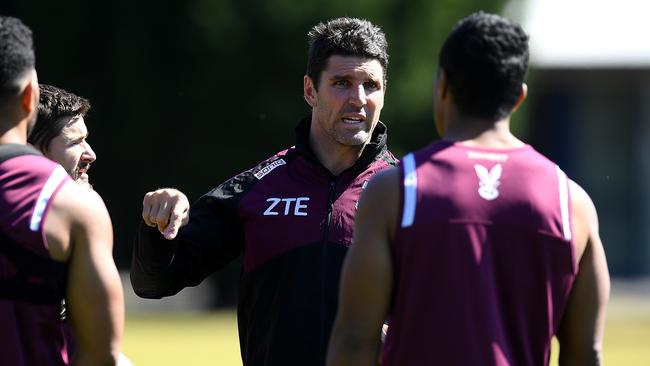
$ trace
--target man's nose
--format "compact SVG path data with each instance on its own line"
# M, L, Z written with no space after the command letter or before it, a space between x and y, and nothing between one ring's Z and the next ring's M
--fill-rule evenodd
M88 142L84 142L83 144L84 150L81 157L83 161L90 162L90 163L95 161L97 157L94 151Z
M358 107L360 107L365 106L367 102L366 99L366 94L365 89L363 84L362 84L355 87L357 88L352 88L350 99L350 103Z

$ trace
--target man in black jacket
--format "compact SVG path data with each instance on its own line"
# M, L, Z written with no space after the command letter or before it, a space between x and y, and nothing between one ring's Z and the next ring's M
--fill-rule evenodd
M304 98L312 109L311 116L302 120L296 128L296 145L274 155L253 168L237 175L204 195L191 208L185 194L169 188L146 193L143 204L143 221L135 243L131 279L135 291L140 297L154 298L173 295L188 286L193 286L243 253L244 263L238 308L239 333L242 358L245 366L270 365L322 365L337 305L340 273L343 259L352 241L354 215L359 195L374 174L395 164L396 160L386 147L386 127L379 120L386 88L387 44L383 32L368 21L351 18L338 18L316 25L309 33L309 51L307 73L304 77Z

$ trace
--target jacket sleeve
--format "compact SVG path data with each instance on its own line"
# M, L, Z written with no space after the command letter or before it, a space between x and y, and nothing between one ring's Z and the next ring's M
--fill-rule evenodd
M138 296L146 298L159 298L176 294L185 287L198 285L209 275L227 265L243 251L243 230L236 213L236 204L240 197L241 190L232 191L231 180L218 187L201 197L190 209L189 223L182 228L175 240L166 240L157 230L141 222L135 241L130 276L133 289Z

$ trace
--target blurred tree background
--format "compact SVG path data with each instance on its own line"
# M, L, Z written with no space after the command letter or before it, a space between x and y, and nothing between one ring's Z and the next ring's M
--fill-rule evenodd
M306 68L307 32L317 22L340 16L363 17L382 27L388 37L390 57L386 105L380 118L389 125L390 147L399 155L434 138L435 134L431 111L431 93L438 48L451 27L460 17L479 9L473 1L331 0L327 1L271 0L263 1L237 0L135 1L130 0L96 1L73 0L67 1L1 0L0 13L19 17L33 29L40 82L55 85L90 99L93 106L86 120L91 133L89 140L99 156L91 171L92 182L105 201L113 218L116 242L115 256L121 268L128 267L133 236L139 220L143 193L153 189L168 186L180 188L192 201L215 185L276 152L293 144L293 126L310 111L302 97L302 78ZM482 1L480 9L499 12L504 1Z

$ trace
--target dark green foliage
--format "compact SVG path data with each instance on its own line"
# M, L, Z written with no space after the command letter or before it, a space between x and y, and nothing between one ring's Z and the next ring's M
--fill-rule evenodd
M302 97L302 79L306 69L307 31L317 22L339 16L351 16L365 18L380 26L388 37L390 58L386 103L381 119L389 125L390 145L398 156L435 138L431 109L432 89L439 48L454 23L462 17L478 10L500 12L505 0L475 2L454 0L357 0L308 1L300 0L279 0L93 1L71 0L63 2L27 0L1 0L0 13L18 16L34 31L37 68L41 82L58 86L89 99L93 107L86 119L91 135L89 140L99 157L90 174L94 186L104 198L112 215L116 234L116 255L121 266L129 266L132 239L140 214L142 196L146 191L165 186L181 188L192 201L216 184L293 143L293 125L309 111Z

